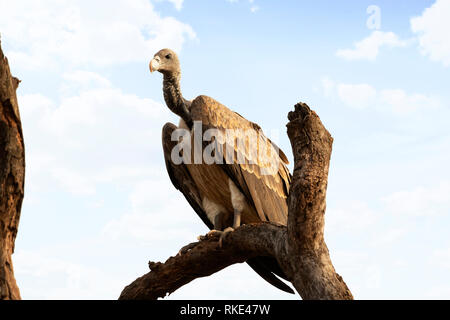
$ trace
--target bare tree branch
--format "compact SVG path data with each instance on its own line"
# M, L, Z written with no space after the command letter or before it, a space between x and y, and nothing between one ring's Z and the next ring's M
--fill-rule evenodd
M243 225L227 235L221 248L219 244L217 235L206 235L201 241L191 244L190 249L186 252L170 258L164 263L149 262L150 272L139 278L123 290L119 299L153 299L162 298L195 279L208 276L236 263L242 263L253 257L260 256L275 256L277 248L273 246L278 238L281 242L285 237L286 228L269 223Z
M268 256L276 258L283 271L303 299L354 299L342 278L335 272L323 237L328 171L333 139L316 114L305 103L300 103L295 106L295 111L289 113L288 133L293 150L295 167L288 200L289 210L287 227L267 223L244 225L227 235L222 247L218 246L217 238L209 237L189 246L190 250L185 253L170 258L164 263L150 263L151 271L138 279L124 289L119 299L155 299L162 297L197 278L208 276L232 264L244 262L251 258L259 256Z

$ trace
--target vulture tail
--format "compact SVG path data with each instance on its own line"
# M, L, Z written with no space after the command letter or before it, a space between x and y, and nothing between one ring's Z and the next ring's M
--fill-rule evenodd
M274 275L271 270L267 268L265 264L257 258L252 258L247 261L247 264L259 275L265 280L272 285L281 290L288 293L295 294L295 293L291 287L290 287Z

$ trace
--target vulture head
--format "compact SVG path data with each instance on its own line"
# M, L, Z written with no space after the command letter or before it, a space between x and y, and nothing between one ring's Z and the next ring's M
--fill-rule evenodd
M164 74L171 75L180 73L180 65L178 57L175 52L170 49L162 49L155 54L149 65L150 72L157 71Z
M149 64L150 72L157 71L163 74L164 78L163 83L163 91L166 104L171 111L180 116L190 129L192 126L192 118L190 112L189 113L190 102L183 97L181 93L180 84L181 73L179 60L177 55L172 49L162 49L155 54Z

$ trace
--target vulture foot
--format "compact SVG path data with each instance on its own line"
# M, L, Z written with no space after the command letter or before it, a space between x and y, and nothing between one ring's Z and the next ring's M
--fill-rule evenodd
M229 227L222 231L216 230L214 229L210 231L205 235L198 236L197 240L198 239L200 241L206 240L212 238L219 238L219 247L222 248L224 239L229 233L234 231L234 228L230 227ZM183 247L180 251L184 249L186 247ZM187 247L191 246L189 245L185 246Z
M223 240L226 236L229 233L234 231L234 228L230 227L226 228L223 232L222 231L219 239L219 247L222 248L223 244Z
M197 239L200 241L205 240L209 238L219 237L222 233L222 231L213 229L214 230L210 230L207 234L203 236L203 235L198 236Z

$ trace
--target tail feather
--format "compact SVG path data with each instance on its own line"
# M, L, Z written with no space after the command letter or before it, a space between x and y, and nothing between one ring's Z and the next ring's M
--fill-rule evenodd
M281 290L288 293L295 294L294 290L277 277L268 267L261 256L257 258L254 258L247 261L248 265L265 280L272 285Z

